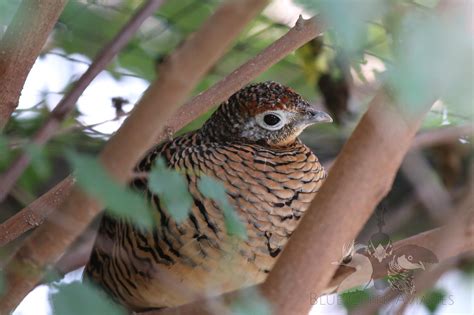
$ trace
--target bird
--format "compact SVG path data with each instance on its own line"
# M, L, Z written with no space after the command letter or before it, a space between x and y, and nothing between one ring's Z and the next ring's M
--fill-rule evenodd
M135 172L148 173L158 159L164 159L167 168L184 172L193 203L184 221L177 222L163 206L158 195L154 195L148 188L146 176L134 179L129 184L152 203L156 226L150 230L136 225L128 219L105 212L102 218L95 243L84 273L84 279L104 290L117 302L133 312L178 306L193 301L196 297L217 295L264 281L300 220L327 176L317 157L298 137L305 128L316 123L333 122L331 117L308 102L292 89L276 82L268 81L248 85L237 92L219 106L201 128L176 137L153 147L136 166ZM237 238L226 233L223 210L215 202L202 194L197 187L199 178L204 174L221 182L225 189L228 200L245 227L247 238Z

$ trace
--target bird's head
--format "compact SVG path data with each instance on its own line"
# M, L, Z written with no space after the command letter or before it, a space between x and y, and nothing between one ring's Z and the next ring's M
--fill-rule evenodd
M285 146L293 143L302 131L307 127L313 124L323 122L332 122L331 116L319 110L304 100L301 96L291 89L275 82L264 82L249 85L237 92L221 105L209 120L203 128L224 140L237 140L271 146Z
M396 258L399 265L403 268L408 270L419 269L425 269L425 264L431 264L438 263L438 259L434 253L430 250L426 248L420 246L414 245L409 244L401 247L394 251L394 258Z

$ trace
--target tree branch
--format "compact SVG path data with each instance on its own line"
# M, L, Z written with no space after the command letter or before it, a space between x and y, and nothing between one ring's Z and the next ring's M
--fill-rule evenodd
M140 27L143 22L161 6L164 0L147 0L147 2L140 8L137 11L108 44L102 49L84 74L79 79L54 109L47 120L35 134L31 142L38 145L46 143L55 133L58 129L62 121L71 113L75 106L78 99L93 80L129 41ZM5 172L0 177L0 203L4 200L15 183L29 164L30 159L27 153L23 152L20 156L16 158Z
M165 123L194 87L210 68L224 53L243 28L267 4L265 0L236 0L223 3L210 18L163 63L161 77L152 83L130 116L118 131L108 142L102 151L99 158L106 169L119 183L125 184L132 173L133 168L145 150L151 147ZM54 264L65 250L101 210L100 204L75 187L61 209L61 216L74 220L75 226L66 226L48 219L24 243L4 270L7 289L0 301L0 313L9 313L36 284L42 277L44 269L48 264Z
M417 136L412 143L411 149L421 149L429 146L450 143L455 140L465 137L471 137L474 133L474 126L471 124L464 125L456 126L440 128L427 132L422 133Z
M73 187L75 181L73 176L70 175L55 186L49 191L34 201L29 205L0 225L0 247L2 247L31 229L41 225L50 213L58 208L69 195Z
M68 0L23 0L19 6L17 12L0 41L0 131L4 128L13 112L17 106L21 92L28 74L40 52Z
M424 155L418 150L413 150L407 154L407 155L401 166L401 171L405 177L411 184L415 193L427 211L429 216L436 224L436 226L442 225L448 215L447 210L452 208L451 201L451 196L442 183L438 175Z

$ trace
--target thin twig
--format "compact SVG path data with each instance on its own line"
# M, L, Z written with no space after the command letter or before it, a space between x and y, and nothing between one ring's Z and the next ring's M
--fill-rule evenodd
M91 63L83 60L71 57L69 55L55 51L51 51L46 54L51 55L53 55L61 57L71 62L77 63L84 64L91 67ZM131 72L126 72L114 70L109 70L111 73L116 74L121 76L125 76L139 78L145 80L147 80L145 78L139 75L135 74Z
M433 130L421 133L416 137L412 143L412 149L423 148L435 144L440 145L438 144L452 143L454 140L471 138L474 134L474 127L471 123L464 125L440 128Z
M125 184L132 175L132 169L146 150L151 147L159 133L163 130L164 124L207 72L227 50L241 31L260 11L267 4L267 0L234 0L222 4L208 20L163 63L161 75L158 80L153 82L129 117L114 136L109 140L99 156L100 161L109 173L119 184ZM40 280L47 265L54 264L65 250L83 231L102 208L100 204L88 196L78 188L74 188L71 194L61 207L60 215L73 221L75 226L68 226L48 220L35 230L15 254L4 270L5 280L7 289L0 301L0 313L9 313ZM51 218L56 216L52 213Z
M413 150L407 154L401 166L401 171L405 177L412 185L415 193L426 209L430 218L436 223L436 226L442 225L449 213L447 211L452 208L451 201L451 196L442 183L436 172L422 153L418 150Z
M60 126L61 122L71 113L75 106L78 99L93 80L129 41L140 27L144 20L154 13L160 7L164 0L148 0L121 29L117 34L99 53L87 70L74 85L74 86L64 97L54 109L44 124L35 134L31 142L38 145L46 143L55 133ZM0 177L0 202L4 200L15 183L24 171L30 162L30 157L24 151Z

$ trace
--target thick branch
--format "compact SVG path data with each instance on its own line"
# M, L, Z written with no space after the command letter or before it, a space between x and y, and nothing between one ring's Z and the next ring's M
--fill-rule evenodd
M168 58L163 65L161 77L151 85L130 116L115 135L108 142L100 155L100 160L112 176L120 183L125 183L132 174L131 170L145 150L151 147L165 123L214 63L220 58L247 23L263 8L267 1L245 0L236 0L223 3L204 24L199 31L195 33ZM74 227L48 220L36 230L15 255L4 270L8 289L0 301L0 313L9 313L36 284L41 279L45 267L56 262L64 251L100 211L102 206L75 187L61 209L61 216L70 218L74 223Z
M49 35L61 13L67 1L65 0L23 0L0 42L0 131L4 128L13 112L17 106L22 89L28 74L45 43Z
M58 129L61 123L73 110L78 99L93 80L107 65L128 42L132 38L143 22L159 8L165 0L148 0L132 17L122 28L117 34L99 53L87 70L74 85L74 86L63 98L54 109L46 122L33 136L32 143L39 145L46 143L55 133ZM29 164L30 158L24 151L0 177L0 202L4 200L10 190Z

